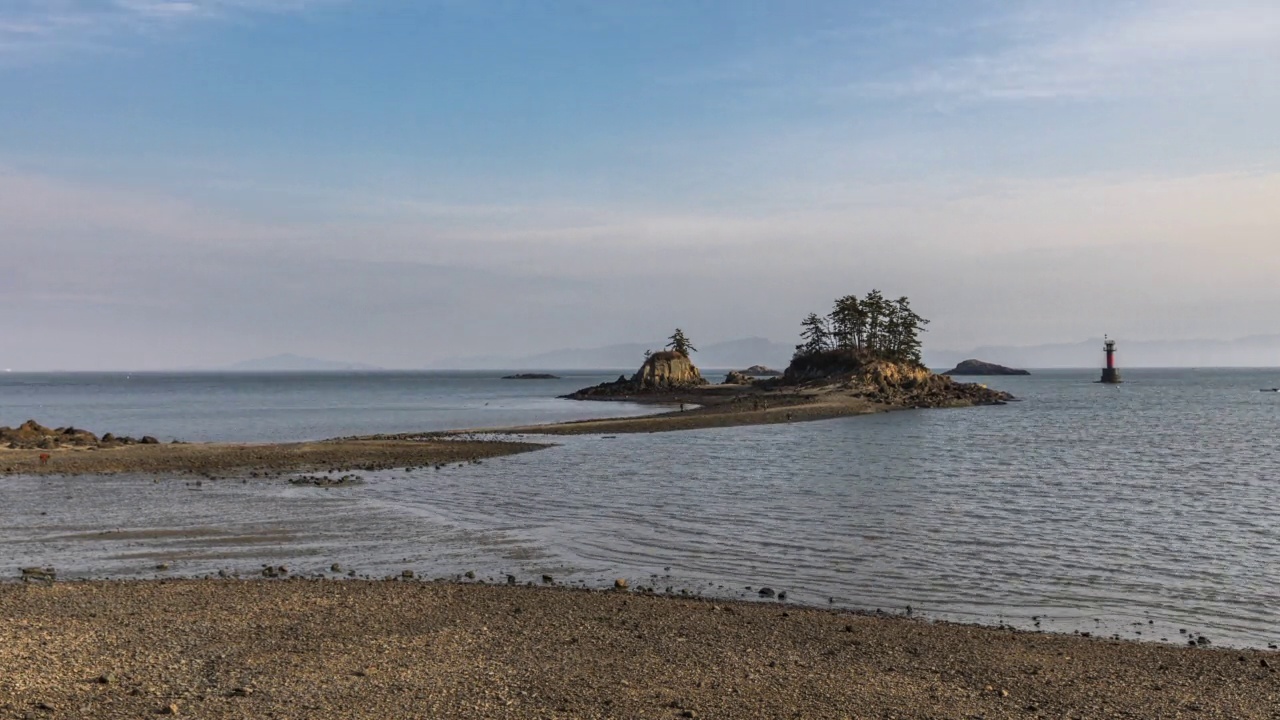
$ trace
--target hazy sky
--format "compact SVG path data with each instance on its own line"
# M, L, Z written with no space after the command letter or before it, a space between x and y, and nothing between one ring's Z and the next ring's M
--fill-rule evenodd
M285 352L411 368L445 357L653 340L679 325L703 343L754 335L791 341L804 314L849 291L906 294L933 323L926 345L935 349L1077 340L1106 333L1123 338L1228 337L1280 331L1280 8L1275 0L757 2L518 0L0 0L0 368L154 368L213 364Z

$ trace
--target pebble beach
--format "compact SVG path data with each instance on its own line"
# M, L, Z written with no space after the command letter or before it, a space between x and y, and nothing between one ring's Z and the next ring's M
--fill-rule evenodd
M1280 710L1280 658L1277 653L1119 641L793 607L777 602L730 602L653 596L627 590L604 591L410 580L346 581L295 579L0 584L0 718L130 718L171 715L206 718L1240 718L1275 718Z

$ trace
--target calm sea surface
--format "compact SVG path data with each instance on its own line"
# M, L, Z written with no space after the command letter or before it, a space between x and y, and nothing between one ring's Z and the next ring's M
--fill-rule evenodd
M1094 371L1042 371L1030 377L983 379L1023 399L1004 407L903 412L813 423L613 437L558 438L550 450L439 470L364 473L366 486L325 490L254 478L157 482L145 477L0 479L0 576L14 576L21 565L55 565L67 578L254 573L265 563L286 564L296 573L327 573L332 562L373 577L412 569L425 576L536 579L548 572L561 582L600 586L620 576L661 591L753 598L761 586L788 591L788 602L913 614L929 617L1156 641L1187 642L1180 630L1203 634L1216 644L1262 646L1280 641L1280 394L1257 392L1280 384L1280 370L1126 370L1123 387L1097 386ZM46 424L191 440L286 440L366 433L488 426L645 412L641 407L553 400L553 396L611 376L581 374L558 382L502 381L493 374L392 373L309 375L0 375L0 426L34 417Z

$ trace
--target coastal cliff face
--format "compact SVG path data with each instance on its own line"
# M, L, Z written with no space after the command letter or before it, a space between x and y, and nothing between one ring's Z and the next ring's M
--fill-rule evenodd
M699 386L707 384L697 368L685 354L670 351L652 354L630 381L639 391L654 390L665 390Z

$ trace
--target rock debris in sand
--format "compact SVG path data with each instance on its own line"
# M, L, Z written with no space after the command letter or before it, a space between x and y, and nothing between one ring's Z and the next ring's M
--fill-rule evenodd
M1145 644L858 615L757 603L662 598L621 591L595 592L470 584L344 581L193 581L0 584L0 718L138 718L164 714L203 718L967 718L1277 718L1280 688L1271 653Z

